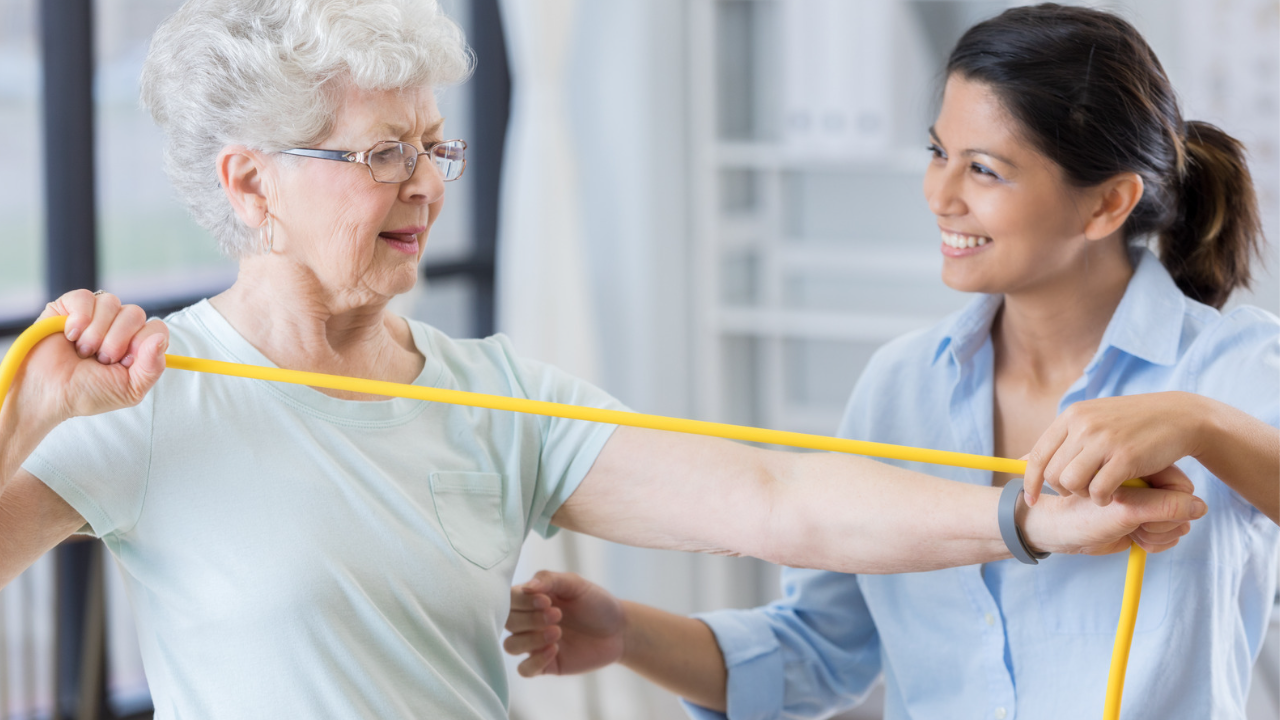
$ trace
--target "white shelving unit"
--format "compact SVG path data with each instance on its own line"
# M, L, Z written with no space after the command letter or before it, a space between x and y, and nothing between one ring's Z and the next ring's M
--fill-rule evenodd
M940 283L937 227L920 194L927 155L924 150L941 64L958 35L976 20L997 13L1011 3L965 0L695 0L690 8L692 158L697 324L696 356L699 415L718 420L824 434L835 433L846 398L870 355L881 344L905 332L933 324L966 300ZM892 124L874 133L877 143L855 142L843 149L800 141L786 131L783 107L794 107L797 92L782 85L797 78L796 63L849 54L797 46L800 39L844 38L852 43L869 32L887 36L880 58L859 58L859 77L832 80L844 88L880 73L869 93L883 102L873 120ZM882 27L823 27L826 19L880 23ZM797 17L814 21L811 34L793 29Z
M942 61L965 27L1008 6L1007 2L924 0L691 0L688 6L690 197L693 244L694 359L697 415L706 419L820 434L834 434L852 387L875 348L900 334L933 324L966 300L940 283L937 227L920 194L928 154L924 151ZM784 80L801 76L787 66L785 37L803 37L805 33L782 32L784 3L804 3L813 8L825 2L877 4L889 51L881 67L892 90L879 117L891 121L890 131L875 133L887 143L833 149L830 143L805 144L783 132ZM750 558L703 564L697 582L702 607L749 607L778 597L778 568Z
M834 434L851 390L874 350L907 331L932 325L967 300L940 283L939 234L920 192L928 155L924 149L944 58L965 28L1011 3L965 0L692 0L689 6L690 176L693 247L696 407L702 418L802 432ZM885 143L843 152L797 142L783 133L784 38L804 35L782 31L784 3L820 4L826 2L878 4L888 51L879 71L888 74L889 96L883 114L892 124ZM779 596L778 567L749 559L704 564L698 583L707 607L740 607L763 604ZM840 717L844 720L879 719L883 705L877 691L865 704Z

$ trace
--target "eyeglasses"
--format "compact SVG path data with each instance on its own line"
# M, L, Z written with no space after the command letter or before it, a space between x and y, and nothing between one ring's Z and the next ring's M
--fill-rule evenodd
M419 155L429 155L445 182L456 180L462 175L466 164L466 142L459 139L431 143L420 153L413 144L396 141L380 141L367 151L349 151L296 148L279 151L284 154L347 162L361 163L367 166L374 181L381 183L401 183L412 177Z

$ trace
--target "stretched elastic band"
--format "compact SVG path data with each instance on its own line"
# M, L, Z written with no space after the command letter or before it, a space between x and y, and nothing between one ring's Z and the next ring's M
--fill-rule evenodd
M1025 461L763 429L594 408L452 390L245 365L171 355L165 355L166 367L170 368L413 399L696 434L768 444L772 444L1009 473L1025 473ZM1130 551L1123 601L1113 652L1103 720L1118 720L1128 658L1139 604L1146 554L1136 543ZM45 337L64 331L67 317L57 316L38 321L19 336L0 362L0 406L27 353ZM1028 548L1015 521L1016 501L1023 487L1021 478L1006 485L1000 501L998 514L1002 536L1010 551L1024 563L1035 564L1049 553L1035 554ZM1134 479L1122 484L1132 487L1146 487L1145 481ZM1041 492L1052 494L1047 486Z

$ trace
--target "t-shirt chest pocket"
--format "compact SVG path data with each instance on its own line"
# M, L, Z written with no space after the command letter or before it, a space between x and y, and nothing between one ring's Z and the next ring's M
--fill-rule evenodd
M436 515L451 546L458 554L482 569L492 568L506 557L512 549L512 543L505 519L502 475L496 473L455 471L430 473L430 484Z

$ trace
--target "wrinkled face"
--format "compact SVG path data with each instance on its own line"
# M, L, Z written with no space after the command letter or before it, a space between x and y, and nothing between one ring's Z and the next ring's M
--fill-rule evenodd
M274 169L278 182L273 183L269 206L276 223L276 245L298 269L312 276L329 295L351 305L375 302L412 289L416 280L418 265L431 227L443 207L444 182L429 156L420 156L413 177L399 184L375 183L367 165L285 155ZM425 145L442 140L442 122L433 93L425 87L418 90L367 92L349 87L342 99L332 133L313 148L363 152L382 140L401 140L423 150Z
M1065 181L1061 168L1040 153L1018 134L1019 127L989 86L954 75L947 80L941 110L931 132L931 161L924 180L924 194L940 228L944 261L942 279L949 287L966 292L1014 293L1061 279L1084 261L1089 244L1084 235L1088 214L1084 195Z

